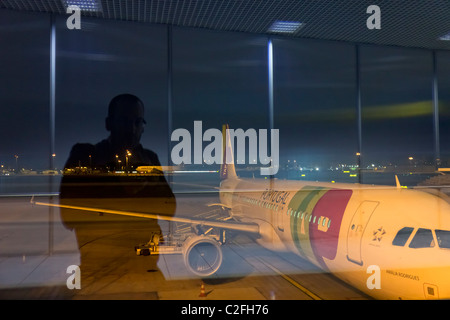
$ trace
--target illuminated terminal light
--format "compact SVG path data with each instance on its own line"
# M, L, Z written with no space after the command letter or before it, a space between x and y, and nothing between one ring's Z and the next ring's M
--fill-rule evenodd
M81 11L97 12L101 12L102 10L101 3L97 0L62 0L62 4L63 4L65 8L67 8L73 5L79 7Z
M279 33L290 34L294 33L300 29L303 25L303 23L294 21L276 21L269 27L268 32L273 33Z

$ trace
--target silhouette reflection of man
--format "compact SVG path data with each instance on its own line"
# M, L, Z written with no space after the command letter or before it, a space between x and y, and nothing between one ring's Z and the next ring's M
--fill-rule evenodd
M146 123L144 119L144 105L138 97L130 94L122 94L113 98L109 104L108 115L105 122L106 128L110 133L109 137L94 145L87 143L78 143L73 146L66 164L60 188L60 204L144 213L153 213L167 215L173 215L175 211L175 198L162 172L160 163L157 156L153 151L143 148L140 141ZM156 220L137 218L118 215L102 214L70 209L61 209L61 216L64 226L76 232L79 249L87 244L94 247L97 240L116 234L125 234L131 231L129 239L121 239L121 246L127 241L133 250L138 232L132 232L137 229L141 230L141 235L146 233L148 237L140 242L147 241L152 232L160 234L161 230ZM85 254L80 249L81 258L81 272L83 276L83 269L95 267L98 263L93 260L89 261L88 257L92 257L92 253ZM134 173L136 168L141 166L146 166L149 173L145 174ZM156 264L150 267L156 270Z

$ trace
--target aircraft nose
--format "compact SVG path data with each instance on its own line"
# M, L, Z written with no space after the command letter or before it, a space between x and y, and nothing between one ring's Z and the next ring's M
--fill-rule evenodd
M446 250L438 249L439 251L435 253L435 257L440 256L442 259L437 258L434 262L434 266L428 266L420 277L420 280L423 284L423 291L424 299L450 299L450 251Z

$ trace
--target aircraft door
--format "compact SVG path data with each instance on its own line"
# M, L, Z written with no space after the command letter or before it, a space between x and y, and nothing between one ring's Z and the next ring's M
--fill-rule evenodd
M359 265L363 265L362 257L361 252L361 246L362 238L368 222L371 216L379 203L375 201L363 201L358 208L352 218L349 228L347 236L347 256L348 260Z

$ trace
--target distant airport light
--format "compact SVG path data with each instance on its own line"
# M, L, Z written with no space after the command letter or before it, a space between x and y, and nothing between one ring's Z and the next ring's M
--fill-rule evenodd
M303 23L294 21L276 21L269 27L268 32L273 33L279 33L290 34L294 33L300 29L303 25Z
M438 38L438 40L450 41L450 32Z
M70 6L74 5L79 7L81 11L97 12L101 12L102 8L101 4L99 0L61 0L65 8L67 8Z

